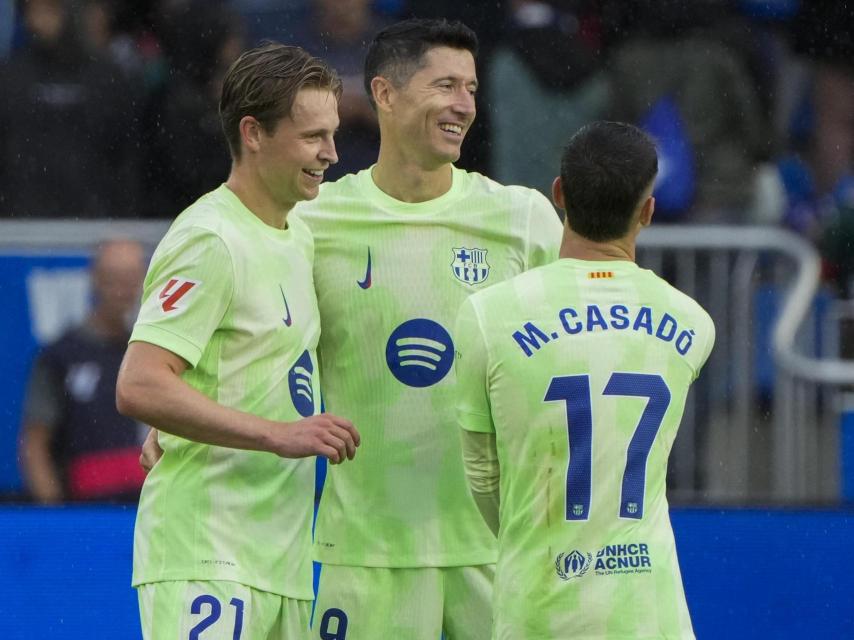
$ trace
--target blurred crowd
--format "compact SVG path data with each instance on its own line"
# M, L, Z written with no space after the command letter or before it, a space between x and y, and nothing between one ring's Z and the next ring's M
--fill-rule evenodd
M635 122L656 138L660 153L656 222L712 224L762 224L788 227L820 246L826 263L826 277L848 296L854 273L854 3L833 0L493 0L0 0L0 219L101 218L171 218L226 178L230 163L217 112L220 81L241 50L267 39L299 45L330 61L344 79L337 144L340 162L327 172L327 180L365 168L377 160L377 121L363 90L362 66L368 42L387 23L412 16L461 19L480 36L478 116L459 164L502 181L535 187L547 194L566 139L585 122L603 118ZM141 248L121 244L100 249L92 275L101 301L87 320L39 356L30 383L21 445L28 488L37 501L136 499L142 479L136 460L143 425L125 425L120 439L79 435L83 424L111 424L114 377L127 339L125 314L138 293L143 270ZM103 270L127 274L126 282L104 289ZM116 473L89 473L106 465ZM98 353L97 370L88 362Z
M376 121L362 88L362 60L368 42L387 22L411 16L461 18L481 37L479 115L460 164L506 183L521 183L547 191L564 140L583 123L600 117L637 122L659 140L662 165L657 192L659 220L678 222L786 225L820 244L828 258L829 274L845 290L854 271L850 242L854 237L854 3L834 0L491 0L463 2L451 0L0 0L0 218L109 217L170 218L226 177L229 160L216 112L219 84L225 70L242 49L267 39L300 45L329 60L345 79L338 144L341 162L326 175L330 179L368 166L376 159Z

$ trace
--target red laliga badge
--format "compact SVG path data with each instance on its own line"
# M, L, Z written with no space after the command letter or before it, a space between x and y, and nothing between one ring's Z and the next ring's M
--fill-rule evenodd
M180 304L181 300L195 287L201 284L200 282L181 278L172 278L161 291L158 296L161 301L161 309L165 313L177 315L187 309L186 303Z

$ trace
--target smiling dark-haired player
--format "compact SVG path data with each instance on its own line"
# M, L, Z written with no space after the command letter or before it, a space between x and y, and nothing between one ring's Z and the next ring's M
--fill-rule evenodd
M320 352L324 397L329 410L353 418L363 436L358 460L331 469L319 508L315 541L316 558L323 563L313 625L313 638L351 640L386 638L436 640L443 630L449 640L489 638L496 540L482 520L466 484L452 402L455 341L453 330L458 308L471 293L557 258L560 222L548 199L532 189L506 186L453 166L475 114L477 36L463 24L434 20L412 20L393 25L376 35L365 62L366 87L378 114L381 138L378 162L373 167L323 186L316 201L300 204L294 211L310 226L315 238L315 281L322 326Z
M656 146L641 130L626 124L599 121L582 128L568 143L553 190L554 201L567 212L559 260L469 297L458 317L457 404L467 474L485 519L498 536L499 553L495 583L495 640L668 638L686 640L694 637L683 590L665 492L666 461L679 426L688 390L711 352L715 335L713 321L697 302L634 262L636 236L650 223L654 209L653 186L657 170Z

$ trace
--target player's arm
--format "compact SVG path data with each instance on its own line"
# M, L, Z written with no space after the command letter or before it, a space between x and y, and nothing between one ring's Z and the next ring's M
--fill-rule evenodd
M292 423L275 422L221 405L189 385L181 377L185 370L196 365L229 309L234 292L234 273L231 252L221 237L206 229L194 227L166 237L155 253L146 279L142 305L117 382L117 406L122 413L166 432L203 443L236 448L269 451L287 457L323 455L335 463L352 456L358 443L358 435L350 421L332 416L316 416Z
M695 367L694 380L698 377L701 369L707 361L713 348L716 336L716 332L713 320L704 310L702 316L704 321L705 329L699 332L706 339Z
M334 463L353 458L359 439L358 432L348 420L327 414L309 417L295 422L277 422L220 405L186 383L180 376L189 364L176 354L154 344L138 341L130 344L120 369L117 384L117 407L122 414L144 422L168 433L199 442L231 448L267 451L291 458L322 455Z
M462 429L462 445L464 469L472 495L479 510L490 529L497 535L499 527L499 511L500 497L499 490L500 470L497 454L495 432L491 413L487 378L488 352L475 308L470 299L466 299L459 312L455 332L455 341L457 346L456 371L456 410L458 421Z
M496 443L495 434L471 431L462 428L462 444L464 467L470 490L480 513L491 530L497 537L499 528L500 494L499 486L500 474Z
M23 475L29 492L36 501L43 504L55 504L63 501L64 493L60 473L52 452L55 428L61 418L62 408L62 388L55 371L43 355L35 361L29 382L25 402L23 422L20 441L20 451Z

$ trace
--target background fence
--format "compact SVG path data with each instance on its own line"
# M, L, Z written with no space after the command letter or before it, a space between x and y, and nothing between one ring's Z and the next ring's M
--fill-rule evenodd
M671 478L674 497L680 501L712 503L801 503L834 502L840 498L840 460L839 431L842 391L849 380L854 382L854 366L839 360L841 322L831 295L819 289L820 259L812 247L798 236L778 229L759 227L694 226L690 227L660 227L642 235L638 263L660 274L707 308L716 323L716 346L691 395L674 449Z
M846 452L854 450L854 402L848 388L854 376L851 365L840 358L844 350L843 330L854 314L854 307L818 289L819 257L798 237L772 228L658 227L642 233L638 261L701 302L717 324L717 346L691 394L672 458L669 495L678 505L764 505L764 509L675 508L672 516L688 600L698 638L751 638L854 637L854 611L848 601L854 589L854 551L849 541L854 531L848 500L854 497L854 469ZM0 638L139 638L135 596L130 584L133 509L111 508L6 506L0 512ZM36 348L82 318L88 306L87 264L95 243L108 237L132 236L153 247L166 229L166 223L51 222L0 222L0 295L5 307L0 317L0 381L0 493L14 500L22 495L16 452L21 400L29 365ZM821 505L834 508L790 510L793 505Z
M822 504L838 502L844 496L846 466L839 457L847 451L847 430L840 435L841 416L851 402L847 391L854 378L854 365L840 360L841 331L854 313L852 305L838 301L818 289L819 259L815 251L799 237L778 229L761 227L658 226L641 233L638 261L699 301L713 317L717 332L716 346L689 398L672 459L670 479L671 497L676 503L699 504ZM21 399L31 359L38 345L55 338L66 327L82 319L89 301L86 268L94 244L108 237L125 236L137 237L153 248L168 226L165 222L120 223L60 220L44 222L0 222L0 293L7 307L0 316L0 336L4 357L0 363L0 485L0 494L15 496L22 488L15 455Z

